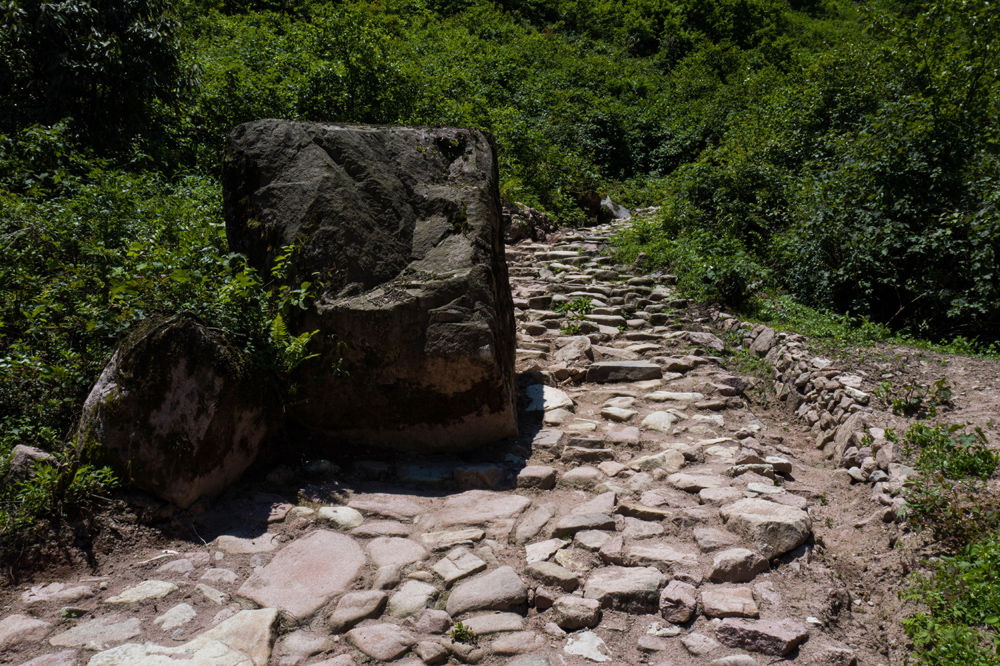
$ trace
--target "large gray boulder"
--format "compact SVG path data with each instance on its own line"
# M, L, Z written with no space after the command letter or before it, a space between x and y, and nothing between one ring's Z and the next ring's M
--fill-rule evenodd
M289 280L294 286L307 279L321 285L311 307L295 325L297 331L320 329L314 346L320 357L303 364L294 379L297 389L289 412L316 444L332 447L344 442L413 451L456 450L496 441L516 433L513 308L505 262L495 156L491 138L482 132L456 129L349 126L265 120L240 125L229 136L223 163L223 190L227 232L231 249L246 254L254 268L267 275L282 248L295 245Z
M274 432L276 402L267 382L245 353L226 340L222 333L187 315L146 320L123 340L85 401L78 434L81 443L97 442L99 451L126 481L184 509L201 497L217 494L234 482L252 464L266 439Z

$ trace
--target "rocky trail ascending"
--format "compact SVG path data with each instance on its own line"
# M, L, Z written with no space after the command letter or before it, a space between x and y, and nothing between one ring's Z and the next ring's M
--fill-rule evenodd
M175 516L168 530L94 556L95 562L4 590L0 637L0 662L40 664L310 664L419 663L548 664L872 664L889 663L871 620L823 552L836 547L837 530L820 539L830 502L849 503L853 490L815 450L815 435L789 415L745 396L760 380L737 373L709 319L678 299L667 276L634 276L602 253L615 226L562 232L553 242L514 245L506 250L517 312L522 433L517 440L470 458L326 461L277 468L259 482L236 489L209 507Z

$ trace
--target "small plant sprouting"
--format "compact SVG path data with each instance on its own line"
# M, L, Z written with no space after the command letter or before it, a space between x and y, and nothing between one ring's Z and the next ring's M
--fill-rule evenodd
M578 298L555 305L553 309L557 312L571 314L576 314L580 316L585 316L593 311L592 299L588 297L578 297Z
M941 378L928 387L915 382L911 382L897 388L890 381L883 381L875 393L891 410L895 415L922 418L932 418L936 416L938 408L951 405L952 389L945 378Z
M561 329L561 333L568 335L578 335L580 332L580 321L593 310L592 299L588 297L579 297L572 300L557 304L553 308L555 312L563 313L567 315L567 321L566 326Z
M449 634L452 642L463 643L468 644L473 642L477 635L468 627L459 621L454 625Z

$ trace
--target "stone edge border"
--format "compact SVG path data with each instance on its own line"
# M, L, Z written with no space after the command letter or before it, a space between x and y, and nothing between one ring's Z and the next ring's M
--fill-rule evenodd
M885 430L895 423L890 412L876 408L871 393L861 389L865 382L864 378L837 367L833 361L813 355L806 347L807 338L803 335L778 331L763 324L743 321L730 314L713 309L711 316L719 329L737 338L742 347L764 360L773 371L775 395L801 420L810 426L816 437L815 445L849 477L850 482L874 484L873 497L900 514L905 505L901 497L893 497L915 470L899 461L897 445L885 438Z

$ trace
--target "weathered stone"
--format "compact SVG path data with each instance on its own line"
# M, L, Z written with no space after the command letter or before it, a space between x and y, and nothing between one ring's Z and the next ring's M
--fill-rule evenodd
M593 360L594 356L591 340L585 336L575 336L570 338L552 355L555 361L568 364L575 363L580 363Z
M440 642L432 641L421 641L415 646L414 651L419 659L413 661L413 666L420 664L426 664L432 666L438 664L442 664L448 661L448 651ZM405 662L401 662L401 664L409 663L410 659Z
M228 601L229 597L227 594L205 584L199 584L195 586L194 591L204 597L211 602L217 605L223 605Z
M22 603L29 604L44 603L48 602L71 603L94 596L95 592L91 585L77 585L59 582L54 582L46 585L35 585L21 595Z
M340 633L349 629L359 622L365 619L378 616L385 606L387 598L386 593L380 590L370 590L348 592L342 596L328 621L329 628L336 633Z
M266 533L258 537L250 538L244 538L231 535L221 535L212 543L216 548L224 553L235 554L254 554L274 551L281 545L277 534Z
M358 510L345 506L327 507L321 507L317 512L317 518L330 523L336 528L344 530L349 530L357 527L362 524L364 519L362 514Z
M769 559L798 547L807 541L811 534L811 521L806 511L760 499L744 499L720 508L720 514L726 522L727 528L739 534L756 548L765 558Z
M8 460L7 471L2 480L5 487L10 487L29 478L34 470L36 463L52 460L52 455L35 447L19 444L14 446L9 455Z
M170 664L234 664L250 666L266 666L269 662L277 613L275 609L243 610L185 644L175 647L166 647L148 643L142 644L128 643L94 655L87 666L127 666L133 664L154 664L166 666Z
M528 565L546 560L559 550L569 544L564 539L555 538L531 544L525 545L526 562Z
M643 539L662 536L666 531L663 525L657 522L639 519L631 517L624 517L624 525L621 531L622 537L629 539Z
M668 472L676 472L683 467L685 463L685 459L682 453L676 450L671 449L654 454L637 458L631 461L628 466L632 469L643 471L664 470Z
M501 519L514 518L527 508L532 503L528 497L484 490L471 490L448 497L445 501L441 510L432 514L425 514L419 523L424 527L442 528L458 525L478 525Z
M105 599L104 603L111 604L133 604L152 599L160 599L165 597L177 590L178 588L175 584L164 581L152 580L147 580L123 591L117 595Z
M739 617L756 618L760 614L750 586L732 586L718 585L704 587L701 592L701 596L704 614L708 617Z
M462 621L463 625L476 635L524 630L525 625L525 620L520 614L509 613L491 613L473 616Z
M348 506L367 514L372 514L400 520L411 519L419 515L425 511L425 507L413 499L399 495L384 493L374 493L352 497Z
M500 655L514 655L539 650L545 647L546 642L544 638L535 632L531 631L519 631L501 634L497 639L491 642L489 650L495 654Z
M696 567L698 563L698 554L689 550L685 547L675 543L645 540L629 544L625 551L626 557L630 564L641 566L653 566L671 573L678 568L682 569Z
M564 486L585 489L590 489L597 485L604 479L604 475L601 471L594 467L585 465L583 466L575 467L565 472L559 480L559 485Z
M264 120L240 125L230 134L224 154L222 180L227 233L232 250L246 254L251 265L267 276L284 246L297 246L287 280L295 286L319 273L323 289L294 331L321 329L316 349L321 358L303 365L294 378L298 386L294 414L321 442L346 440L371 445L413 450L470 448L516 434L513 307L504 254L496 162L491 138L479 131L442 128L386 128ZM347 378L329 369L339 366L350 371Z
M514 536L515 543L522 544L534 538L554 515L554 509L548 505L543 505L536 508L529 512L520 520L515 529Z
M695 656L702 656L720 647L720 643L714 639L701 633L693 632L681 638L681 641L687 651Z
M607 531L599 530L585 530L577 532L574 536L574 543L579 545L588 550L597 551L606 544L608 540L612 538L612 534Z
M577 532L584 530L615 530L615 521L610 515L599 513L574 514L561 517L556 523L553 529L553 537L571 536Z
M381 623L353 628L347 635L351 643L359 650L368 656L379 661L391 661L401 656L416 643L416 639L407 631L395 625L386 623Z
M414 626L415 630L420 633L441 634L445 632L452 624L451 618L446 611L435 609L427 609L422 612Z
M659 365L645 361L605 361L591 364L587 371L586 381L598 383L625 382L658 379L662 376L662 370Z
M545 466L533 465L522 468L517 475L516 487L531 488L536 488L546 490L554 488L556 480L556 471L553 467Z
M486 569L487 563L464 547L458 547L449 552L446 556L432 566L432 570L442 578L446 585L451 585L455 582L470 575L478 573Z
M221 333L187 314L164 319L156 318L143 322L122 341L85 401L77 435L80 442L100 442L100 450L124 480L184 509L202 497L217 494L237 480L256 458L261 447L274 430L276 422L275 400L263 373L244 352Z
M446 610L453 617L468 612L479 610L517 611L522 612L527 606L527 589L515 571L507 565L478 576L460 584L454 589L448 599Z
M23 663L21 666L76 666L78 662L77 657L78 651L71 649L40 656Z
M428 607L437 594L437 590L433 585L417 580L407 580L400 587L389 599L387 606L387 613L394 617L402 618L414 615Z
M661 592L659 600L659 607L662 617L667 621L678 624L684 624L690 621L696 614L698 605L697 590L693 585L679 580L672 580Z
M569 638L564 648L565 654L581 656L588 660L600 663L612 661L612 657L607 654L607 647L602 639L595 633L591 631L585 631L574 635Z
M273 659L279 664L310 663L310 657L327 651L336 646L336 640L327 634L304 630L297 630L282 636L276 643L272 651Z
M697 493L704 489L725 487L730 485L730 480L725 477L717 475L696 474L679 472L668 476L668 482L674 487L687 492Z
M661 572L651 567L625 567L613 566L594 570L586 582L584 589L584 598L598 600L604 608L640 613L650 613L657 611L659 599L659 593L666 580Z
M189 622L195 618L197 614L193 607L186 603L180 603L154 619L153 623L165 631L171 631Z
M708 579L717 583L733 583L748 582L768 568L768 561L757 553L745 548L732 548L716 553Z
M239 579L236 573L231 570L223 568L210 568L203 573L199 580L207 583L229 585L235 584Z
M278 608L298 619L306 618L346 589L358 574L365 563L364 553L354 540L344 535L321 529L294 541L277 553L270 563L255 573L239 588L238 593L265 607Z
M677 416L671 412L665 411L654 411L647 415L641 423L642 427L668 434L672 431L674 425L677 421Z
M370 541L367 545L368 554L374 565L378 567L394 565L404 566L411 563L424 560L428 554L424 546L414 540L396 537L378 537Z
M14 614L0 620L0 654L4 650L22 643L40 641L52 631L52 624L23 614Z
M727 548L735 546L739 543L739 539L733 533L713 528L708 528L702 527L693 529L693 536L700 550L706 552Z
M566 631L575 631L579 629L594 627L599 623L601 615L601 603L595 599L588 599L575 596L564 596L555 600L552 607L553 621L562 629Z
M808 628L800 623L788 619L780 620L746 620L727 618L717 627L715 632L718 640L727 646L770 655L785 656L808 638Z
M484 530L477 528L464 528L466 529L449 530L434 532L429 532L421 533L417 538L422 544L432 551L437 551L449 549L461 545L470 545L482 539L485 535Z
M552 562L543 561L529 564L525 570L527 575L549 586L560 589L567 592L571 592L579 586L579 580L576 574L569 570L559 565Z
M574 402L568 394L560 389L551 386L540 384L526 386L521 395L529 402L524 409L528 412L536 412L551 411L559 409L573 410Z
M141 620L135 617L131 618L126 618L122 616L113 615L99 617L76 625L65 631L51 637L48 642L55 647L82 647L93 650L103 650L109 644L123 642L141 633Z

